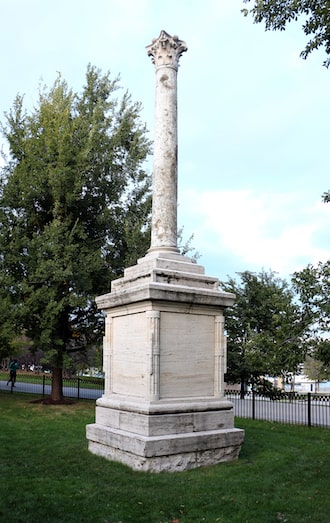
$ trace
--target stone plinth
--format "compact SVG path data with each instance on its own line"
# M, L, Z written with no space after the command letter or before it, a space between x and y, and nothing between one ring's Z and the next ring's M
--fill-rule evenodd
M104 395L97 402L95 423L86 427L90 450L109 459L122 462L137 470L161 471L165 470L174 471L197 467L234 459L238 456L244 437L243 431L234 428L233 405L224 399L223 380L226 362L226 340L224 334L224 309L233 303L233 295L218 291L218 279L205 276L203 267L193 263L189 258L167 252L151 252L139 261L137 265L126 269L123 277L113 282L111 293L97 298L98 307L106 312L106 330L104 340L104 368L106 379Z

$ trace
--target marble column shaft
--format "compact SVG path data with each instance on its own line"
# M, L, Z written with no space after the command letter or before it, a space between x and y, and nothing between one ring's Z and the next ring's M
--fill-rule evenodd
M176 36L171 37L165 31L161 31L159 38L154 40L152 44L147 47L148 53L152 58L156 71L155 116L154 145L153 188L152 221L151 244L150 251L163 251L178 252L177 243L177 150L178 146L177 139L177 80L178 62L181 55L187 48L184 42L179 40Z

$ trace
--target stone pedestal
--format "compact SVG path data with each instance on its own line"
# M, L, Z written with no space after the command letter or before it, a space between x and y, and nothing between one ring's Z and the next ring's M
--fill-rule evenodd
M226 362L226 340L224 334L224 309L233 303L234 295L218 291L218 279L205 276L203 267L178 254L158 251L149 253L134 266L125 270L124 277L113 282L111 293L98 297L97 306L106 312L106 328L104 340L104 368L106 380L104 395L97 402L95 423L86 427L90 451L110 459L124 463L137 470L162 471L178 471L235 459L238 455L244 438L244 431L234 428L234 416L232 403L224 399L223 380Z

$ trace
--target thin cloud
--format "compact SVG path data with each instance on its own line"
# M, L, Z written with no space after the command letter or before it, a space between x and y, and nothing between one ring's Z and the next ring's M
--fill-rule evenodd
M258 269L268 267L283 275L287 275L304 267L309 263L316 263L330 258L330 249L318 243L318 237L328 226L330 218L330 208L319 202L312 202L308 206L302 196L299 209L299 194L295 193L278 194L245 190L209 191L199 192L192 189L184 191L184 197L189 204L189 208L194 210L193 215L186 206L183 210L190 227L194 227L196 248L207 257L218 256L222 253L240 260L241 270L247 270L251 267Z

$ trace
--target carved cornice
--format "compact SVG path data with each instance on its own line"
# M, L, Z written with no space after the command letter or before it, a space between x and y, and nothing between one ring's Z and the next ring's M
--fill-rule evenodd
M172 36L162 30L158 38L153 39L151 44L146 47L148 56L152 56L152 63L155 64L156 68L160 66L169 66L174 67L177 71L179 64L179 60L183 52L187 51L187 47L184 41L180 40L176 35Z

